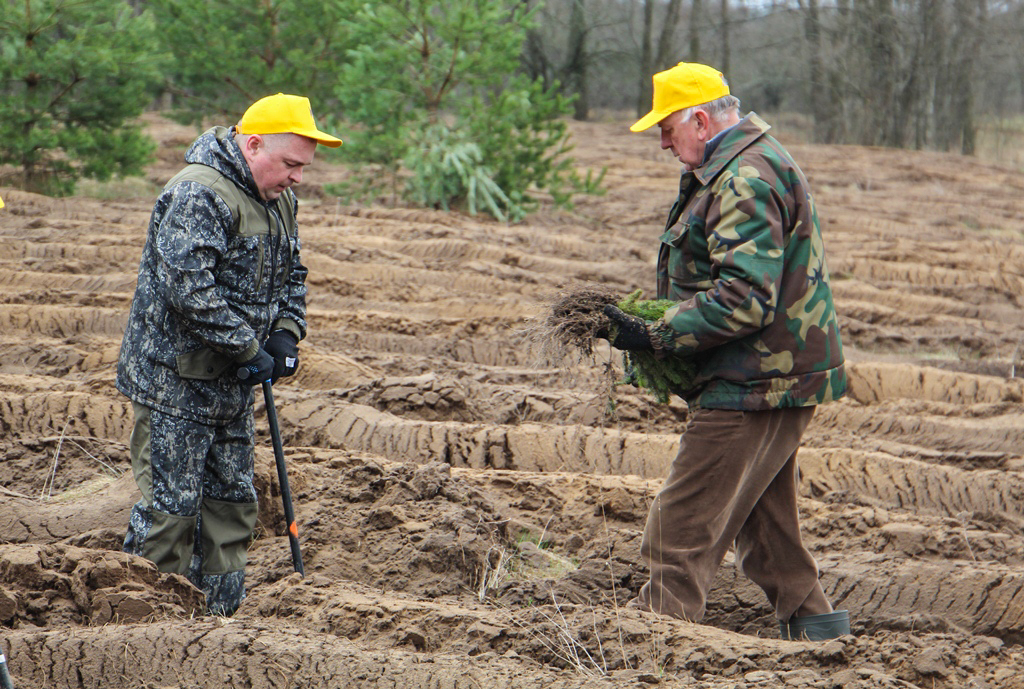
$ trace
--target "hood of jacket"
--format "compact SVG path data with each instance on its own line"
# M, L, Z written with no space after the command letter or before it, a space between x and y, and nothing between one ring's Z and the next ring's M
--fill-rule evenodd
M235 127L216 126L209 129L197 138L186 152L185 161L191 164L201 164L215 169L247 194L263 203L262 199L252 174L240 148L234 139Z

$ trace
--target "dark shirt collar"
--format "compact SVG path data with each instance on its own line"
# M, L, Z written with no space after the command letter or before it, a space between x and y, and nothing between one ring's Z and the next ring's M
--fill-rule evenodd
M714 153L718 146L727 134L740 123L737 123L726 128L719 132L706 143L702 160L698 168L706 164Z

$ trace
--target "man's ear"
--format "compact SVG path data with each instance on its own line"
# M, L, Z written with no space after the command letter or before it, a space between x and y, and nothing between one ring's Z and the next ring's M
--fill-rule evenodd
M247 154L251 156L255 154L264 146L264 142L261 136L257 134L253 134L246 139L244 147Z
M694 111L693 117L697 122L697 129L698 135L701 141L706 141L711 138L709 134L710 130L710 125L711 119L707 112L697 109L699 110Z

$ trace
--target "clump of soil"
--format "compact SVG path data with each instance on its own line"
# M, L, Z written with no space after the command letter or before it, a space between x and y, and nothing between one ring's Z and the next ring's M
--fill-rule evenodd
M122 553L83 548L61 544L0 544L0 624L11 629L46 628L68 625L100 625L112 622L138 622L169 618L185 619L204 612L203 594L180 575L161 573L150 563Z

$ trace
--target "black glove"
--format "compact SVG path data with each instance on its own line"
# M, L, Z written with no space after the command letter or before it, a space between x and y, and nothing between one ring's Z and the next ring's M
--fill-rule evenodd
M276 382L279 378L291 376L296 372L298 365L298 341L294 334L284 329L279 329L272 332L264 345L265 351L274 358L274 364L271 382Z
M614 305L608 304L603 309L605 314L617 328L617 334L610 344L617 349L625 351L654 351L646 324L642 319L627 314Z
M271 379L275 364L275 360L264 349L260 348L255 356L245 361L241 362L237 374L242 381L250 385L258 385Z

